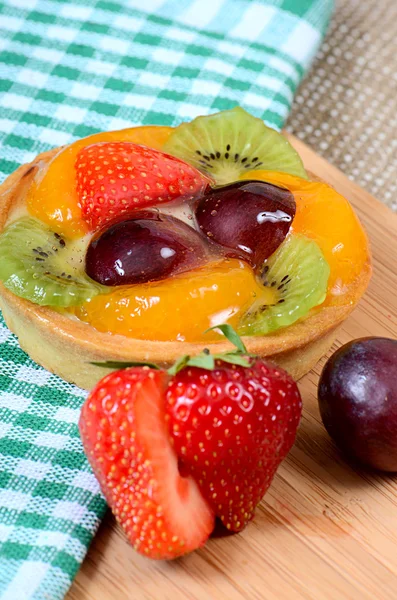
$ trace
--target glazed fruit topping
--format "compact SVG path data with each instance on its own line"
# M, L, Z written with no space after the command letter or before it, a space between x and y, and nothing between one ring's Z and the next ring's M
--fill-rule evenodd
M261 270L260 278L265 290L273 291L275 296L272 303L263 301L268 299L262 295L257 298L240 321L238 330L240 335L265 335L280 328L289 326L301 319L313 308L323 302L326 296L329 273L329 267L318 245L312 240L304 236L291 234L270 258L266 260Z
M238 180L241 175L255 169L264 169L289 173L304 178L308 177L298 154L283 135L273 129L266 126L262 120L251 115L239 106L232 109L205 116L200 116L187 123L183 123L173 130L163 147L164 151L187 161L212 177L219 184L226 184Z
M109 504L130 541L139 552L151 558L165 559L174 558L201 546L213 530L215 513L231 531L240 531L254 515L255 508L268 488L278 467L293 445L303 406L297 385L286 372L263 360L248 355L243 343L229 326L223 325L221 329L238 348L221 355L212 355L205 351L194 357L181 357L169 371L157 370L156 365L126 368L112 373L99 382L87 399L82 410L79 427L85 451Z
M260 180L287 187L293 194L296 201L296 213L292 225L292 229L295 234L299 233L314 240L320 248L330 268L330 275L328 285L328 297L327 302L334 304L345 304L349 302L348 294L352 292L363 273L371 270L368 239L352 207L347 200L332 187L324 183L316 181L306 181L298 177L283 173L258 170L245 174L242 179L250 179Z
M338 349L326 363L320 378L318 393L320 411L325 427L342 451L366 465L385 471L397 472L397 390L396 383L397 361L397 340L373 337L356 340Z
M259 181L243 181L212 189L206 192L196 207L195 214L198 226L209 239L228 249L227 255L246 259L255 268L260 267L266 258L275 252L287 235L293 220L296 208L294 198L289 190Z
M18 242L24 231L12 228L12 238L4 231L5 268L0 273L0 279L16 294L41 304L80 307L71 311L100 330L144 339L200 341L206 327L224 321L232 323L242 335L265 335L305 317L311 309L324 302L333 305L349 303L365 275L369 275L370 265L367 239L348 202L325 184L308 181L300 158L284 137L241 109L237 108L197 119L176 128L146 127L100 134L76 142L58 154L30 185L27 202L29 212L49 225L48 235L61 235L69 251L58 253L55 261L34 257ZM13 260L7 258L10 243L17 248L16 254L28 276L18 274L17 285L13 285ZM84 254L90 229L95 231L84 262ZM161 312L169 309L174 318L165 320ZM80 240L74 260L73 237ZM147 210L158 212L157 217L141 215ZM122 295L108 286L124 286ZM245 271L233 261L247 262ZM177 220L177 216L189 223L191 228ZM74 167L75 177L69 175Z
M176 158L153 149L127 142L102 142L82 148L79 152L75 162L77 192L83 218L92 230L97 230L106 222L137 209L169 202L176 199L180 201L195 197L206 188L209 180L192 166Z
M75 310L76 316L100 331L113 333L137 339L165 341L211 341L219 339L219 333L203 334L208 327L224 322L237 326L241 317L252 303L257 299L261 299L262 304L273 303L275 295L274 290L261 287L248 263L235 259L224 259L208 262L204 266L162 281L119 288L110 288L110 293L93 299Z
M79 140L57 153L47 166L43 168L41 175L32 180L27 197L27 207L30 214L45 223L54 231L68 238L77 238L87 233L88 229L87 223L83 220L78 202L75 177L73 176L77 155L82 148L101 142L130 142L160 150L174 128L163 126L141 126L122 130L98 133Z
M143 283L164 279L185 271L191 270L205 263L210 253L208 245L196 231L177 218L154 211L147 210L134 212L130 219L113 224L107 230L93 238L88 248L86 259L86 272L94 280L104 285L113 286Z
M87 243L84 238L74 241L68 240L59 234L52 231L42 222L30 217L22 217L6 227L0 236L0 281L12 292L18 296L40 305L63 308L80 305L102 293L106 293L107 289L91 280L84 271L84 258Z

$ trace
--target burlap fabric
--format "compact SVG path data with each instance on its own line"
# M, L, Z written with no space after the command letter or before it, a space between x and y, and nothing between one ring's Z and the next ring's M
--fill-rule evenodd
M336 10L326 39L319 52L312 68L296 96L287 128L355 181L397 212L397 0L338 0Z

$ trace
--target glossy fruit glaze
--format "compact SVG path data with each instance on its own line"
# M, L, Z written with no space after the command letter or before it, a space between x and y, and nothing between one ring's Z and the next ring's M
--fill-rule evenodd
M93 238L89 245L86 256L86 272L94 280L104 285L111 286L130 285L165 279L174 275L199 267L208 261L211 249L201 235L182 221L170 215L163 214L155 210L138 211L130 215L128 219L114 223Z
M350 294L354 290L356 282L363 270L370 268L370 254L367 236L349 202L332 187L322 182L314 181L307 181L291 175L267 171L252 171L245 179L256 179L282 186L291 191L294 196L296 204L296 214L291 229L295 233L300 233L316 241L323 253L330 267L330 276L328 284L328 294L325 303L334 305L348 303Z
M335 305L349 303L355 289L356 282L362 271L370 268L369 248L366 236L358 220L348 202L328 185L316 182L310 182L284 174L266 172L254 173L255 177L262 177L268 181L287 188L293 193L296 203L296 215L292 225L292 231L303 234L315 240L319 245L331 268L328 292L324 305ZM211 294L204 288L195 288L195 293L204 301L197 304L197 313L194 303L187 303L186 287L170 279L161 286L162 294L155 310L158 315L153 321L149 316L150 311L154 310L150 303L144 304L145 310L137 310L137 300L134 301L134 311L127 311L122 302L122 294L118 291L108 296L100 296L77 313L80 318L87 321L97 329L135 336L138 324L138 315L142 326L137 337L152 339L184 339L190 341L197 341L210 339L202 334L211 319L211 314L216 314L230 302L222 285L216 293L212 288ZM240 272L231 270L228 274L228 278L238 290L242 284ZM238 309L229 322L236 326L245 309L245 303L241 302ZM166 314L169 309L174 316L177 324L161 317L162 309ZM253 273L250 269L249 286L253 293L255 288ZM198 316L197 326L193 325L190 310L194 310L194 314ZM219 271L213 273L213 284L217 286ZM122 311L122 321L118 320L113 310ZM181 318L183 311L187 311L186 317ZM127 301L131 307L131 296ZM237 272L240 276L233 280ZM194 281L201 283L200 277ZM218 334L212 334L215 340Z
M213 189L205 193L195 209L195 216L198 227L208 239L221 245L227 249L227 255L244 258L254 268L261 267L263 263L279 246L284 240L291 226L296 210L294 197L290 191L264 182L256 181L243 181Z
M202 335L209 325L229 319L235 326L251 301L264 292L250 267L245 262L221 260L221 252L219 259L195 271L192 277L172 276L157 284L147 283L111 291L78 309L75 314L99 330L144 339L204 341L218 339L218 334ZM350 294L362 270L369 267L369 255L368 242L359 222L348 202L327 184L309 181L283 173L264 171L252 171L241 180L253 179L275 185L285 190L277 200L290 198L292 194L296 204L296 214L290 231L303 234L315 240L322 250L331 268L327 304L348 303ZM142 127L96 135L76 142L58 154L48 167L40 172L28 194L27 206L30 213L67 237L80 237L87 232L87 225L82 219L75 188L74 167L79 150L90 144L107 141L124 141L149 145L154 148L161 148L173 128L164 127ZM285 214L293 215L294 206L287 201ZM278 235L286 235L284 224L278 222ZM165 277L174 274L172 270L162 272ZM250 240L249 226L247 230L244 239ZM249 219L244 214L245 224ZM267 244L273 243L270 236Z
M202 335L208 328L214 325L227 322L236 328L241 315L258 297L263 297L263 303L274 303L274 292L264 288L259 284L250 266L243 261L234 259L224 259L217 262L210 263L198 269L159 282L118 288L106 295L99 296L75 310L76 316L101 331L115 333L140 339L195 341L209 341L219 339L219 334L212 332Z
M151 148L129 142L104 142L91 145L80 150L77 155L75 165L77 195L82 217L91 231L96 231L107 223L139 209L165 205L172 201L187 202L203 193L209 185L210 180L195 168L177 158Z
M214 255L241 258L247 262L258 272L264 262L283 242L290 228L295 211L295 200L289 191L261 181L251 182L236 182L230 185L212 189L208 185L190 204L196 223L190 222L190 226L175 217L161 213L162 203L158 204L157 212L134 210L126 217L119 216L119 221L94 236L88 248L86 260L86 271L91 278L104 285L119 285L141 283L163 279L204 264L210 255ZM189 206L189 201L178 200L180 206Z

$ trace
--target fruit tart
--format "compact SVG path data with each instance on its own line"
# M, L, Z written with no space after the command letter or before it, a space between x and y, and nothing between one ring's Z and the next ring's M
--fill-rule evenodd
M242 336L249 352L269 357L298 378L308 371L332 344L337 326L347 317L367 287L371 271L368 240L348 201L331 187L307 173L298 154L283 136L237 106L231 110L197 118L176 127L147 126L97 134L39 155L32 163L22 166L1 185L0 230L0 304L6 323L32 358L47 369L84 388L90 388L117 362L154 362L166 367L182 354L195 355L208 345L213 353L228 351L229 344L213 326L227 322Z

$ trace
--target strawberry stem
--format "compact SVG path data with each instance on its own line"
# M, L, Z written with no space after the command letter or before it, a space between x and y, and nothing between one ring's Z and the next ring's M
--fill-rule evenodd
M215 367L216 360L220 360L232 364L248 367L250 363L248 359L252 355L248 353L247 349L240 337L230 324L221 324L207 329L204 334L212 330L219 329L222 333L237 349L221 354L211 354L209 348L204 348L200 354L192 357L186 355L177 360L174 364L167 372L171 375L175 375L184 368L188 366L193 366L212 371Z
M104 368L108 368L114 370L119 370L128 368L133 367L143 367L145 366L153 369L160 370L160 367L154 363L146 362L142 361L130 361L126 362L118 361L106 361L102 362L91 362L92 365Z
M247 348L240 337L230 324L220 324L207 329L204 334L210 331L214 330L219 329L222 333L237 349L240 353L248 354Z
M236 349L225 353L211 354L209 348L204 348L202 352L195 356L185 355L179 358L167 371L169 375L174 375L187 366L196 367L208 370L214 370L217 360L245 367L250 365L249 357L255 356L248 352L246 347L240 337L230 324L220 324L206 330L204 334L210 331L218 329L235 347ZM146 367L158 370L160 367L154 363L134 361L128 362L106 361L108 362L96 362L90 363L96 366L117 370L133 367Z

